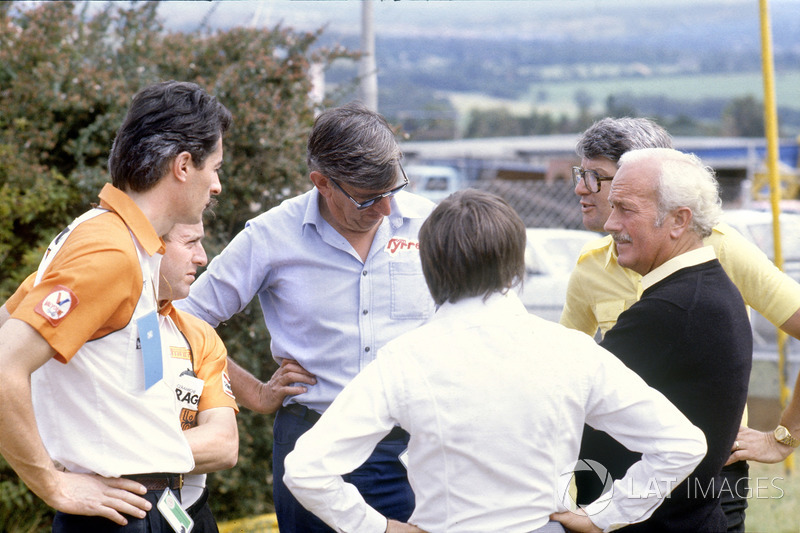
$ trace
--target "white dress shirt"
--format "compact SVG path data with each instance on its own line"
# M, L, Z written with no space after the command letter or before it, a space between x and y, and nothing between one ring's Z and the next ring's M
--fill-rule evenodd
M546 524L551 513L566 510L563 490L577 459L584 422L605 431L644 456L614 486L611 497L586 507L593 522L606 531L648 518L667 494L695 468L706 452L704 436L671 403L584 334L528 314L515 293L443 304L429 323L388 343L371 363L344 390L316 425L302 437L286 460L285 483L302 504L339 532L384 532L387 522L340 476L353 470L367 458L377 442L397 424L411 433L407 462L409 479L417 501L409 522L429 532L528 532Z

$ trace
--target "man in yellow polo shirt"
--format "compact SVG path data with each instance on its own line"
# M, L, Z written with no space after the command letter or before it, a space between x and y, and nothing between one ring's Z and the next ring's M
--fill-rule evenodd
M591 231L602 231L611 210L608 198L611 181L616 173L619 159L626 151L643 148L672 148L672 139L665 130L650 120L639 118L605 118L586 130L577 144L576 151L581 158L581 166L573 169L575 192L579 197L584 226ZM616 250L610 235L584 245L569 281L565 305L560 322L566 326L600 338L615 324L619 314L638 300L642 292L640 275L617 264ZM800 285L778 269L761 250L728 225L720 224L713 228L712 235L704 240L704 244L712 245L725 271L740 291L746 304L792 336L800 338ZM747 476L747 465L743 460L724 467L722 476L728 480L721 495L730 531L743 531L747 489L739 481ZM798 437L800 428L794 428Z

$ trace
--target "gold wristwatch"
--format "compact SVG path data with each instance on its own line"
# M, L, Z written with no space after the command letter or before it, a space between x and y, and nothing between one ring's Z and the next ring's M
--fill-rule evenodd
M791 447L796 448L800 445L800 440L792 436L788 429L784 426L778 425L774 431L774 437L778 442Z

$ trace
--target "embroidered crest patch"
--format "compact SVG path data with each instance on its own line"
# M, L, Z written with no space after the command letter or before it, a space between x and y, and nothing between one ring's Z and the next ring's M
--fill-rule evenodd
M79 304L78 300L74 293L68 288L62 285L57 285L50 294L47 295L35 308L35 312L44 317L53 327L58 326L63 319Z

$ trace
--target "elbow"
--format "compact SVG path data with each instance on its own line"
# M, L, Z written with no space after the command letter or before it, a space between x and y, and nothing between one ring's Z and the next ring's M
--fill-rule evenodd
M238 461L238 445L236 446L232 446L220 459L219 470L226 470L235 467Z
M693 430L691 434L691 438L687 446L686 451L687 455L691 458L686 462L690 462L692 470L703 460L707 453L707 443L705 435L702 430L693 425Z

